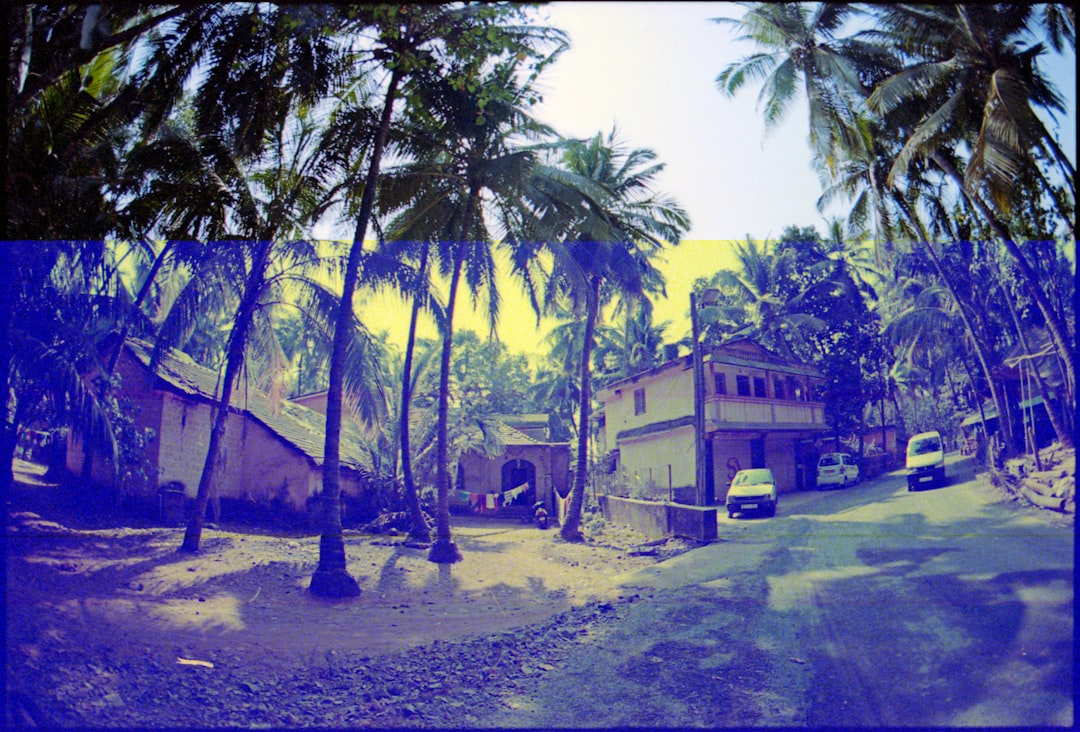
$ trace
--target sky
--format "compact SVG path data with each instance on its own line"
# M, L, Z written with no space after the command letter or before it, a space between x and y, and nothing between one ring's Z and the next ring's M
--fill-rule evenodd
M734 265L731 241L776 237L788 225L813 226L825 234L828 219L815 208L822 187L810 165L805 98L795 98L783 122L766 131L757 101L760 85L752 80L732 99L715 87L715 77L724 67L757 50L751 42L736 42L733 29L710 21L711 17L740 17L744 9L731 3L556 2L539 9L539 17L568 33L572 45L539 79L544 101L534 109L535 115L565 137L589 137L617 126L623 142L633 148L651 148L666 167L657 178L656 190L674 197L690 215L691 227L678 246L669 248L660 267L667 281L667 298L654 301L654 323L670 321L665 340L673 342L689 334L689 290L694 279ZM513 353L539 353L546 324L538 332L534 315L512 282L503 279L503 310L497 335ZM408 316L391 296L371 298L363 315L375 329L388 328L390 340L403 345ZM1062 144L1075 162L1075 69L1071 63L1055 63L1051 78L1069 98L1070 120L1062 121ZM467 299L460 302L454 323L486 335L486 328ZM421 335L435 337L430 326Z

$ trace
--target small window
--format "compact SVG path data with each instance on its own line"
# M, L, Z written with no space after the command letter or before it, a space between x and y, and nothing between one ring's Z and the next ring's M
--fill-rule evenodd
M750 396L750 381L749 376L741 375L736 376L737 388L737 392L739 396Z
M719 395L727 395L726 382L726 378L724 373L714 373L714 381L715 393Z
M645 388L634 390L634 411L635 415L645 414L646 410L646 403Z
M781 379L777 378L774 378L774 397L777 399L784 399L784 385Z
M754 377L753 381L754 385L754 396L758 398L767 398L766 385L766 379L763 377Z

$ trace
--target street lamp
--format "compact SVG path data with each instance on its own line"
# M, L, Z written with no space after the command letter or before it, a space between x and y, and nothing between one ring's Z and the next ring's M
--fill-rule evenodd
M700 292L700 303L698 299L698 293L690 291L690 309L692 332L692 355L694 372L695 476L695 498L698 505L709 506L715 502L715 492L713 476L711 441L706 439L706 428L704 407L705 381L703 359L700 340L699 309L716 305L720 296L719 290L711 287Z

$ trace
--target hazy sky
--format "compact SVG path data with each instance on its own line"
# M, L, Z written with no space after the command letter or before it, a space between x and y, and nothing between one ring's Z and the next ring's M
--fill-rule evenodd
M669 250L662 268L667 279L667 299L655 303L655 322L672 321L665 338L674 342L688 333L689 289L693 279L732 265L729 241L777 236L787 225L814 226L824 234L827 220L814 208L821 186L810 166L805 98L793 101L786 120L766 133L756 101L760 85L752 80L733 100L719 93L713 80L725 66L757 50L751 43L735 43L732 29L708 20L718 16L741 17L744 8L730 3L554 3L539 10L540 15L569 34L572 46L540 79L544 98L535 115L567 137L589 137L617 125L626 146L651 148L666 167L658 179L657 190L675 197L691 217L691 228L680 245ZM513 352L541 352L534 317L512 283L506 283L499 336ZM391 339L403 343L407 316L387 298L376 298L364 312L375 327L391 328ZM1072 119L1062 125L1063 145L1075 162L1075 67L1057 62L1052 79L1069 98ZM468 299L462 301L454 321L465 327L481 328Z

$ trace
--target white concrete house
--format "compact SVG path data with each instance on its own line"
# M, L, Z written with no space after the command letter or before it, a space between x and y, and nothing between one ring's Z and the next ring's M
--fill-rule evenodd
M815 389L824 379L815 367L788 362L750 340L741 340L703 351L704 387L702 398L706 429L707 455L711 452L715 501L722 504L731 479L740 468L765 467L772 469L781 492L810 486L812 442L826 431L823 403L816 398ZM695 477L694 380L692 357L684 356L598 389L594 397L604 405L599 416L598 457L606 456L610 472L621 471L627 479L670 489L678 501L693 502Z

